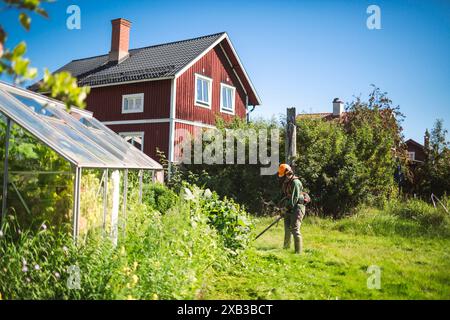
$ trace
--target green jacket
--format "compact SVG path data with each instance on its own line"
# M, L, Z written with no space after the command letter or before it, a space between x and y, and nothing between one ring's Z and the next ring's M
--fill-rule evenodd
M295 178L290 181L288 185L283 185L282 192L282 197L288 201L286 203L288 207L293 208L298 204L303 205L304 201L304 197L302 191L303 191L303 187L301 181L297 178Z

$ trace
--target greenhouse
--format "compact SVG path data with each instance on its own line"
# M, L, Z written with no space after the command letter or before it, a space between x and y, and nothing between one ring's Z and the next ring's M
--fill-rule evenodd
M81 232L94 228L110 231L113 238L117 239L118 225L126 223L127 197L138 197L141 201L143 184L154 180L161 174L162 166L94 118L90 112L72 107L68 112L65 105L59 101L0 82L0 147L2 184L1 189L1 219L11 212L15 214L22 224L35 223L36 219L55 224L69 226L76 240Z

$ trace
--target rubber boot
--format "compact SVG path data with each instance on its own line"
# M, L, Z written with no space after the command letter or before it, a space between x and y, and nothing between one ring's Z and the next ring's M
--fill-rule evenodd
M302 250L302 238L300 235L299 237L295 237L294 239L294 243L295 253L297 254L301 254Z

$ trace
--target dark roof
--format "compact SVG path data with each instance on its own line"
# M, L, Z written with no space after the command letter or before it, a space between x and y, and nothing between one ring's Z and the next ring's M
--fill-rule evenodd
M416 141L412 139L409 139L404 143L408 145L411 144L423 149L424 147L423 145Z
M108 62L108 54L81 59L72 61L54 72L68 71L77 78L79 85L86 85L93 86L121 82L171 77L187 65L226 33L222 32L214 34L186 40L156 45L135 49L129 49L130 56L119 64ZM39 81L28 88L32 90L38 90Z

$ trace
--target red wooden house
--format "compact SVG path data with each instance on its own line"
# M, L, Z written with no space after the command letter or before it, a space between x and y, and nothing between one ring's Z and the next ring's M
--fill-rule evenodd
M156 147L165 152L169 160L174 161L175 130L181 127L192 132L194 127L207 128L214 127L216 114L228 120L235 116L245 118L250 106L260 105L260 100L227 34L223 33L208 35L196 38L135 49L129 49L129 34L131 23L124 19L114 19L112 25L111 50L108 54L71 61L56 71L68 71L78 79L79 85L87 85L92 88L87 100L88 110L93 112L95 117L139 147L151 157L156 157Z

